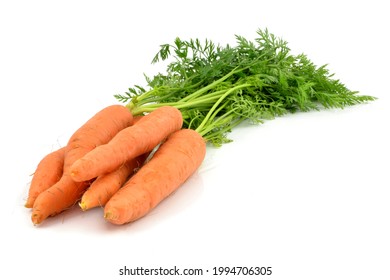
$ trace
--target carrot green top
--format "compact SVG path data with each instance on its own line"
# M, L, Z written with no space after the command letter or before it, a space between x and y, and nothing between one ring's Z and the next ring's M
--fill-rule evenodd
M227 45L223 47L207 40L202 44L198 38L187 41L176 38L173 44L164 44L153 59L152 64L169 58L173 60L167 65L166 73L160 73L152 77L145 76L148 88L136 85L124 94L114 95L120 101L125 102L134 115L138 115L150 112L161 106L169 105L180 109L183 115L184 127L195 129L207 140L217 146L230 141L226 135L234 127L246 119L254 123L260 123L267 119L271 119L289 112L316 110L324 108L343 108L347 106L374 100L373 96L357 95L358 92L349 90L345 85L338 80L334 79L327 69L327 65L318 67L311 62L305 54L291 55L287 42L270 33L266 30L257 30L257 37L254 41L250 41L241 36L236 35L236 46Z

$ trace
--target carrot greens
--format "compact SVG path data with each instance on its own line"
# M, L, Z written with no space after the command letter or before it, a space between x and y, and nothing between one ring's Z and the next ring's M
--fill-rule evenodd
M162 106L172 106L178 108L183 114L184 127L196 130L207 140L217 146L230 141L226 136L231 129L246 119L256 124L291 112L317 110L324 108L341 108L374 100L374 97L362 95L350 90L330 73L326 65L318 67L304 54L292 55L287 42L267 31L258 29L256 40L250 41L243 37L236 35L236 46L227 45L223 47L207 40L202 44L199 39L183 40L176 38L172 44L163 44L151 63L170 60L165 73L159 73L152 77L145 76L148 89L137 85L124 94L114 95L120 101L125 102L134 115L138 115L153 111Z

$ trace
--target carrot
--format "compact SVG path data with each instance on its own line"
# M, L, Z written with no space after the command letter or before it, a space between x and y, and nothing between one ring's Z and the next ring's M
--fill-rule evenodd
M143 115L139 115L137 116L133 116L133 125L134 125L140 121L144 116Z
M112 105L105 108L96 114L90 119L73 134L67 143L68 149L65 154L63 175L59 181L38 196L34 202L32 214L32 220L35 225L40 223L48 217L58 214L76 203L81 197L85 190L89 186L89 182L74 182L69 175L69 168L76 160L82 157L97 146L107 143L121 130L132 124L133 119L132 115L128 109L121 105Z
M104 206L107 202L124 184L129 177L139 168L140 168L146 158L147 153L129 161L118 169L110 173L99 176L90 186L84 193L79 204L82 210L85 211L92 208L100 206Z
M104 174L96 178L96 179L84 193L79 204L79 205L83 211L96 207L105 205L107 201L111 198L114 193L119 190L130 176L139 168L140 168L150 153L146 153L136 158L130 160L116 170L110 173ZM133 116L133 125L134 125L144 116Z
M136 157L151 151L170 134L180 129L183 123L183 119L180 111L173 107L167 106L163 106L145 116L135 125L122 130L106 145L102 145L93 150L83 157L75 162L70 169L70 173L73 180L80 182L89 180L103 174L111 172L115 170L130 160Z
M151 159L117 192L112 197L107 203L104 209L104 216L106 220L114 224L122 224L134 221L144 216L181 185L194 173L201 164L205 156L206 150L206 145L202 136L195 131L190 129L183 129L171 134L155 153Z
M38 197L38 195L59 181L63 174L64 156L67 148L66 146L50 153L43 158L39 163L34 173L29 190L28 198L25 204L25 208L32 208L36 198Z

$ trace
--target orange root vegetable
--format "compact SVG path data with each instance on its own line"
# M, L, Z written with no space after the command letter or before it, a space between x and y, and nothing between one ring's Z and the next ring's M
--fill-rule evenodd
M28 198L25 204L25 208L32 208L35 201L39 194L46 190L60 180L63 174L64 158L67 147L63 147L50 153L43 158L39 163L34 173L29 190Z
M50 216L56 215L60 213L74 205L80 198L89 184L86 182L74 182L70 176L64 175L57 183L44 192L39 195L34 204L31 219L34 225L37 225L41 223Z
M125 183L131 175L133 175L136 170L141 167L145 160L148 154L147 153L129 161L118 169L110 173L99 176L90 186L83 195L79 204L82 210L87 210L96 207L100 206L104 206L107 202Z
M183 129L171 134L155 153L151 159L119 190L112 197L107 203L104 209L104 216L106 220L114 224L125 224L136 220L144 216L186 181L198 168L201 164L205 156L206 150L206 145L204 139L196 131L189 129Z
M71 137L67 145L68 149L65 154L63 175L59 181L38 196L34 202L31 219L34 224L39 224L48 217L55 215L65 210L75 204L79 200L86 189L89 185L89 182L74 182L69 175L70 166L77 160L82 157L97 146L108 143L118 132L132 124L133 118L128 109L121 105L113 105L105 108L96 114L75 132Z
M140 121L144 116L143 115L139 115L137 116L133 116L133 125L134 125Z
M173 107L167 106L163 106L145 116L135 125L122 130L106 145L102 145L93 150L83 157L75 162L70 169L70 173L73 180L80 182L89 180L103 174L111 172L117 169L128 161L153 150L157 145L172 133L180 129L183 123L183 119L180 111Z
M104 206L111 197L115 193L122 187L129 177L133 175L135 171L141 167L146 159L150 153L146 153L134 159L130 160L116 170L110 173L104 174L96 178L96 179L84 193L79 204L82 210L85 211L92 208L100 206L100 207ZM135 116L133 119L133 125L134 125L144 116Z

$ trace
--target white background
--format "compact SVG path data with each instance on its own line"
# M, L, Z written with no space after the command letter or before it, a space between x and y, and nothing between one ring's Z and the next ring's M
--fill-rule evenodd
M386 1L203 1L0 1L0 85L1 239L0 279L125 279L130 277L119 276L119 269L124 267L186 267L210 269L215 266L272 266L273 274L265 279L390 279L389 176L389 66L388 11ZM342 110L333 110L287 115L258 126L241 126L230 135L234 142L219 149L208 147L206 159L197 173L175 193L143 219L125 226L114 226L103 221L101 208L84 213L75 208L47 221L37 228L31 224L29 209L24 208L31 176L38 162L44 155L66 143L71 134L91 116L105 106L117 103L112 94L122 93L136 83L144 85L143 73L152 74L157 70L149 63L161 44L172 42L177 35L183 39L208 38L220 43L234 43L234 33L255 39L257 28L265 28L288 41L294 54L304 52L318 65L329 63L328 68L350 88L379 98L375 102ZM192 277L177 276L164 279L227 279L211 275ZM232 276L231 279L256 279L251 277Z

